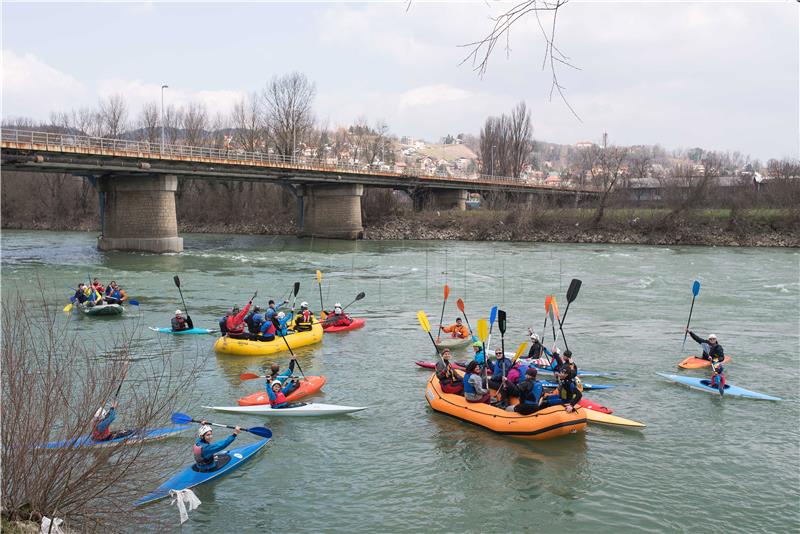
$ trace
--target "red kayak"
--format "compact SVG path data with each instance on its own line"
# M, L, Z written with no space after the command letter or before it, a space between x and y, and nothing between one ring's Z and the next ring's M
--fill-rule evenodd
M363 327L365 323L365 319L359 318L353 318L351 324L346 326L323 326L324 333L332 333L348 331L357 329Z
M583 396L578 403L579 406L599 412L609 414L613 413L612 410L600 404L590 400ZM416 361L415 364L421 367L431 369L436 367L434 362ZM455 369L464 371L464 367L456 362L452 362L451 365Z
M306 396L317 392L322 388L326 381L326 376L308 376L301 379L299 388L295 390L287 396L287 401L292 402L296 401ZM265 390L241 398L237 401L240 406L248 406L269 404L269 398Z

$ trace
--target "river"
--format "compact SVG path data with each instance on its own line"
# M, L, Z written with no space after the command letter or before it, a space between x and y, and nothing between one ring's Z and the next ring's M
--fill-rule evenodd
M205 361L196 384L195 404L185 410L206 417L201 404L229 404L263 386L261 381L239 382L238 373L257 370L272 359L215 355L212 336L167 336L148 331L146 326L166 326L175 309L182 306L171 277L178 273L195 325L215 328L217 319L233 304L242 305L257 288L259 299L284 295L296 280L301 282L300 298L320 307L314 270L322 270L325 305L350 302L360 290L368 295L349 310L368 320L365 329L326 337L321 345L296 351L305 372L329 377L320 402L369 406L368 410L351 416L267 420L254 416L214 415L221 422L269 425L275 436L265 452L226 478L196 489L202 505L182 528L184 532L264 531L391 532L438 531L492 532L521 531L785 532L800 529L800 411L797 403L800 380L800 254L797 249L685 247L469 242L349 242L256 236L185 235L185 252L172 255L97 252L93 234L64 232L4 231L2 242L3 294L41 279L53 292L53 306L66 304L68 289L92 274L105 282L114 278L142 305L113 320L75 320L71 327L98 337L111 326L140 329L142 352L160 344L177 355L192 355ZM641 432L591 426L579 434L539 443L502 437L432 411L423 397L427 373L412 364L417 358L434 359L429 340L416 321L417 310L425 309L436 325L445 282L452 290L444 320L456 318L455 298L464 298L472 325L496 303L508 312L507 346L517 347L531 324L541 331L545 294L555 293L563 313L566 289L573 276L584 281L564 328L579 365L586 370L618 372L620 377L595 381L632 385L586 395L614 409L615 414L648 423ZM715 397L666 382L655 372L675 372L695 278L702 282L691 325L702 335L714 331L734 361L727 367L729 383L788 399L778 403ZM191 460L190 436L160 445L184 464ZM177 512L164 502L150 507L150 514L177 522Z

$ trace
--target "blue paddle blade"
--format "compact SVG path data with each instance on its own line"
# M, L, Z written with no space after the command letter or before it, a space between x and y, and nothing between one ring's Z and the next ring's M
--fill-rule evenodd
M192 422L192 418L186 414L180 413L174 413L171 417L171 421L176 424L184 424Z
M131 300L128 300L128 303L134 306L139 306L139 301L133 299L129 299Z
M494 324L496 320L498 310L497 306L491 307L489 321L490 325Z
M700 286L700 282L698 281L694 281L692 289L693 295L696 296L699 294Z
M272 433L270 429L265 427L254 427L247 429L247 431L258 436L265 438L272 438Z

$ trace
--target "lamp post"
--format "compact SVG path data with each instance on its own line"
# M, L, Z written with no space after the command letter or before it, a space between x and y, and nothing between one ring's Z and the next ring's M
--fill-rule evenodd
M494 177L494 152L496 148L496 145L492 145L491 150L491 176Z
M164 90L169 86L164 84L161 87L161 145L160 150L163 155L165 141L165 135L164 112Z

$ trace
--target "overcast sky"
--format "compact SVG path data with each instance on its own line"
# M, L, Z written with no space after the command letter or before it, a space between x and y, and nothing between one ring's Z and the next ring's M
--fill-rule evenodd
M604 130L615 144L661 144L667 148L699 146L718 150L737 150L758 158L799 157L798 90L799 4L792 0L770 3L648 3L569 2L558 14L557 44L580 70L561 69L560 80L580 122L558 98L549 102L550 71L541 69L544 44L534 17L518 21L510 35L510 55L498 48L483 79L461 62L467 52L458 46L482 37L491 26L490 18L514 3L485 2L431 3L414 0L406 12L407 3L368 3L130 4L2 4L3 117L26 116L45 120L51 112L94 104L98 98L117 93L124 95L135 113L146 100L160 100L160 84L167 83L167 103L184 104L192 99L203 101L212 113L228 113L234 101L247 93L260 90L273 75L299 70L317 84L316 113L328 125L350 124L359 117L387 120L393 133L436 140L446 133L478 132L486 116L508 112L517 101L525 100L532 110L536 139L562 143L600 140Z

